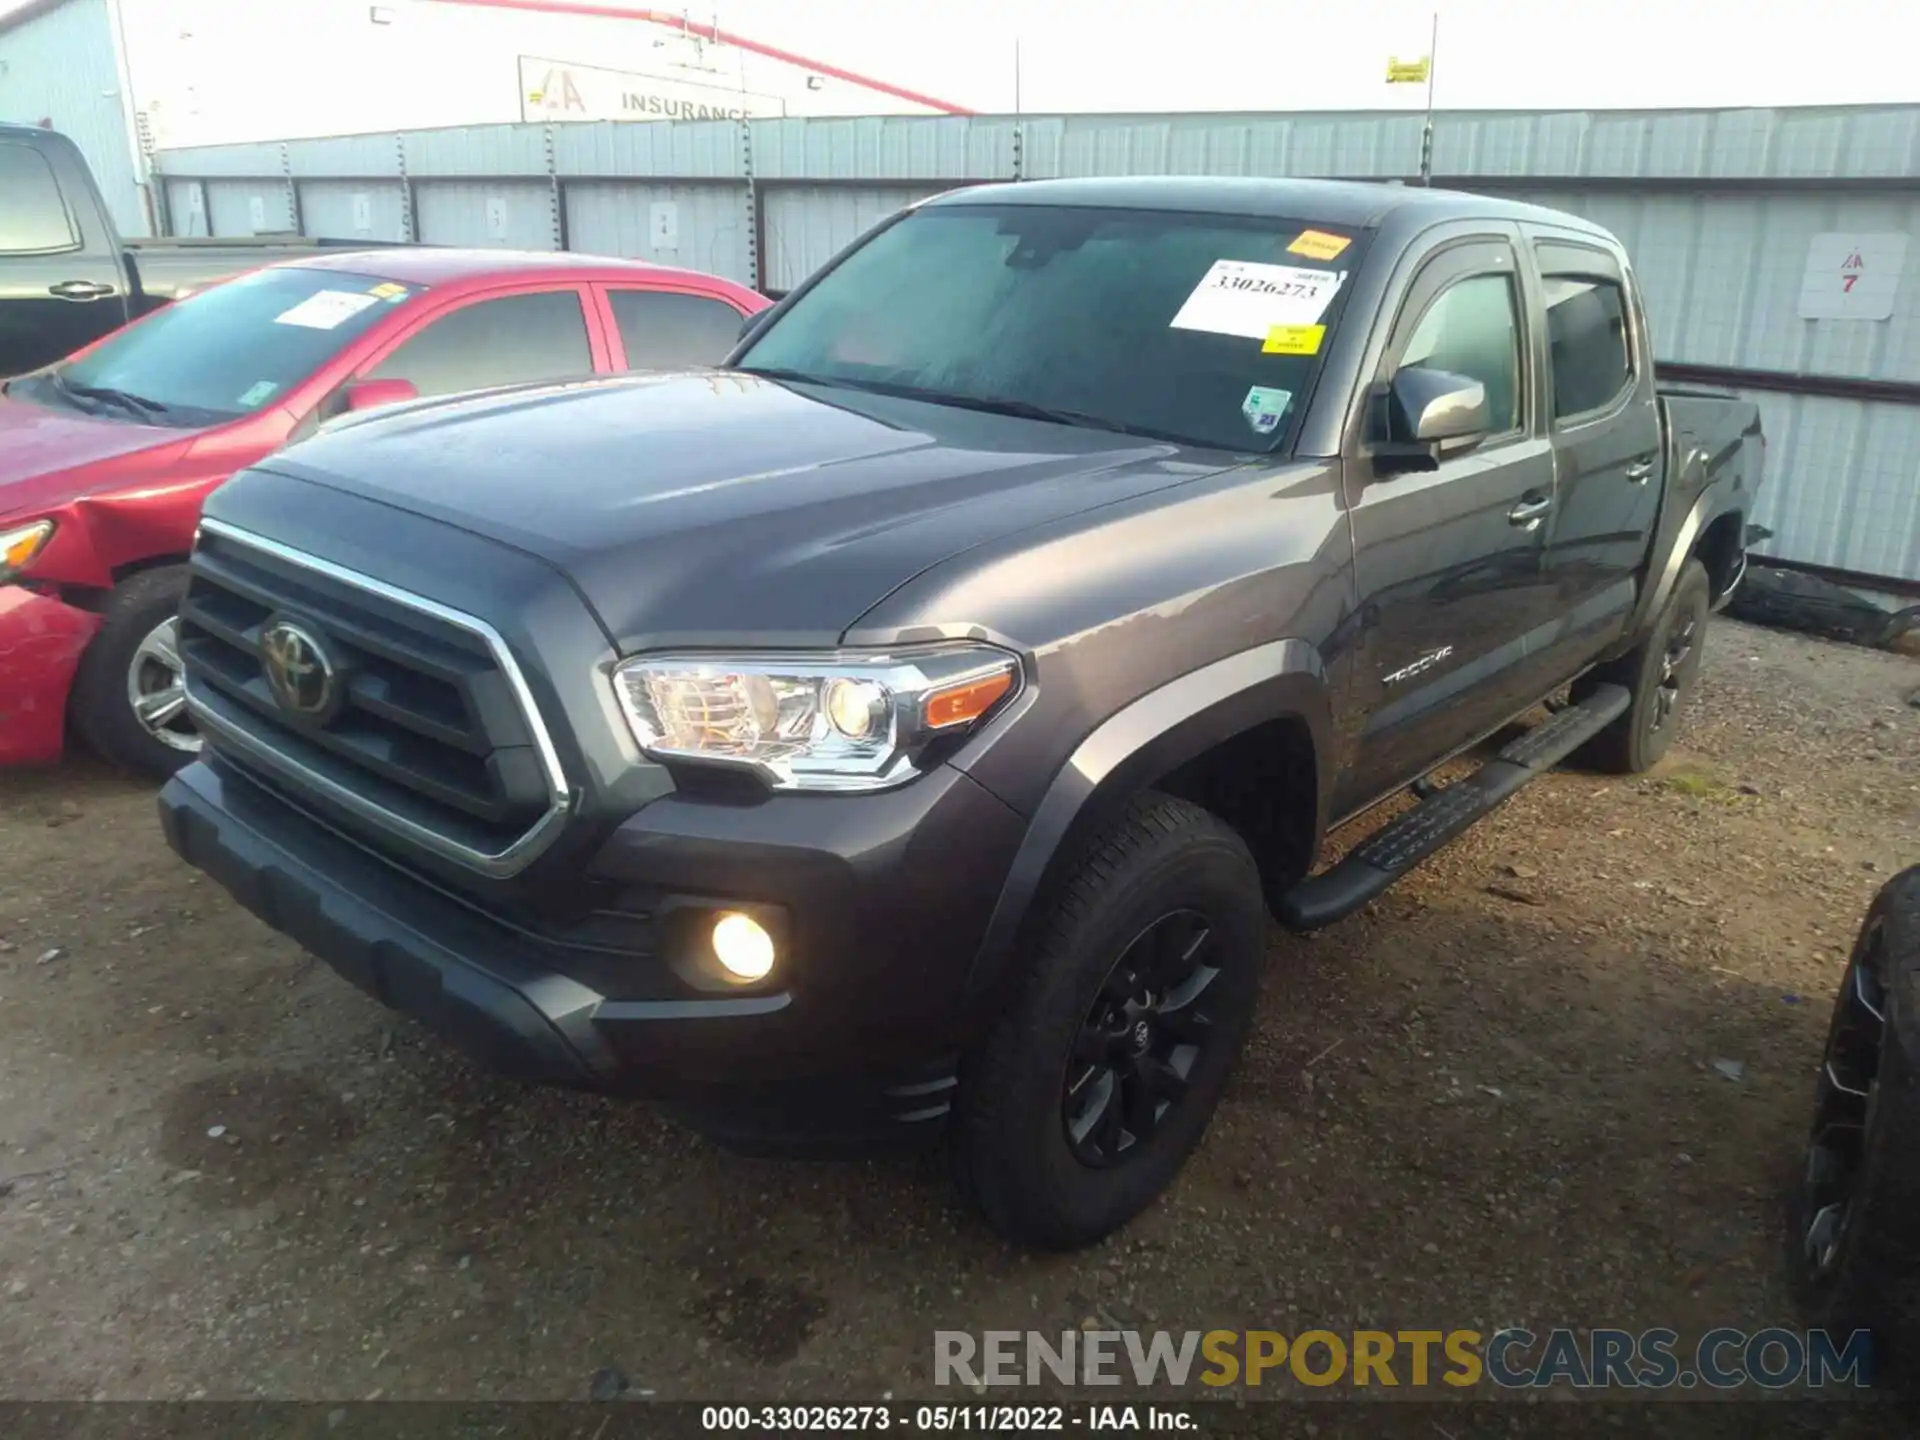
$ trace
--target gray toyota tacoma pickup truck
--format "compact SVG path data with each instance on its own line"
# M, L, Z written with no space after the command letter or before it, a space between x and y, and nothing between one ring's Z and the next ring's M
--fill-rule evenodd
M1670 744L1711 614L1739 581L1763 448L1755 408L1730 396L1657 387L1639 283L1620 243L1579 217L1470 195L1332 182L1130 178L990 186L937 197L885 221L753 323L722 369L529 388L401 407L276 454L214 493L197 543L180 633L192 706L209 746L159 799L172 847L352 981L507 1074L658 1098L731 1143L791 1153L938 1135L987 1221L1022 1244L1075 1247L1123 1224L1169 1184L1210 1119L1249 1026L1275 920L1304 931L1351 914L1525 783L1577 750L1609 770L1642 770ZM1327 832L1411 786L1419 800L1331 866L1320 862ZM1481 767L1442 787L1435 767L1473 749Z

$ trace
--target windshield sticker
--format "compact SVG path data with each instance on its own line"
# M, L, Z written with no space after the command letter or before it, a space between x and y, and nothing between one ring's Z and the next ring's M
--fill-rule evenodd
M1262 348L1263 353L1303 356L1310 356L1318 353L1325 335L1326 327L1321 324L1307 325L1276 325L1269 330Z
M252 385L237 398L239 406L251 408L262 404L279 389L278 383L270 380L262 380Z
M407 297L409 292L406 286L393 282L383 282L372 287L367 293L375 297L392 302L396 302Z
M1223 259L1216 261L1169 324L1175 328L1246 337L1264 341L1276 325L1309 325L1319 322L1348 273Z
M362 311L378 303L373 295L323 289L275 317L275 323L321 330L332 330Z
M1292 393L1287 390L1254 385L1248 392L1242 407L1243 414L1255 433L1263 436L1270 435L1278 429L1291 404Z
M1338 257L1351 243L1351 238L1311 229L1304 231L1288 245L1287 252L1322 261L1330 261Z

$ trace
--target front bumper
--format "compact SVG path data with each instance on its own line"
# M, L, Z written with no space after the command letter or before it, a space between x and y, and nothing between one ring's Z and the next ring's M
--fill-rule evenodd
M0 766L53 763L63 754L68 695L82 654L100 627L101 617L17 585L0 585Z
M701 1126L752 1148L864 1147L875 1135L943 1117L963 1028L961 994L1024 825L1016 814L963 774L944 768L896 792L866 797L784 796L739 806L669 796L644 807L611 835L587 868L592 877L652 896L656 909L734 903L770 907L786 916L790 955L766 993L700 993L676 979L663 954L583 955L518 919L507 919L348 840L216 755L183 769L165 787L158 803L169 844L258 915L387 1005L411 1016L492 1069L524 1080L674 1099Z

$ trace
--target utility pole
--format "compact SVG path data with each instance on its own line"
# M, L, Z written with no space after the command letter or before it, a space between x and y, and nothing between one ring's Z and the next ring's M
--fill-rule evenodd
M1014 114L1018 118L1022 113L1021 74L1021 40L1016 36L1013 43Z

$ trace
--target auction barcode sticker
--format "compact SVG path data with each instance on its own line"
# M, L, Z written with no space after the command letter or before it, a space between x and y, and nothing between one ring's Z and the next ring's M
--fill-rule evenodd
M1264 341L1277 326L1308 326L1319 322L1348 273L1224 259L1215 262L1170 323L1170 327L1246 337Z

